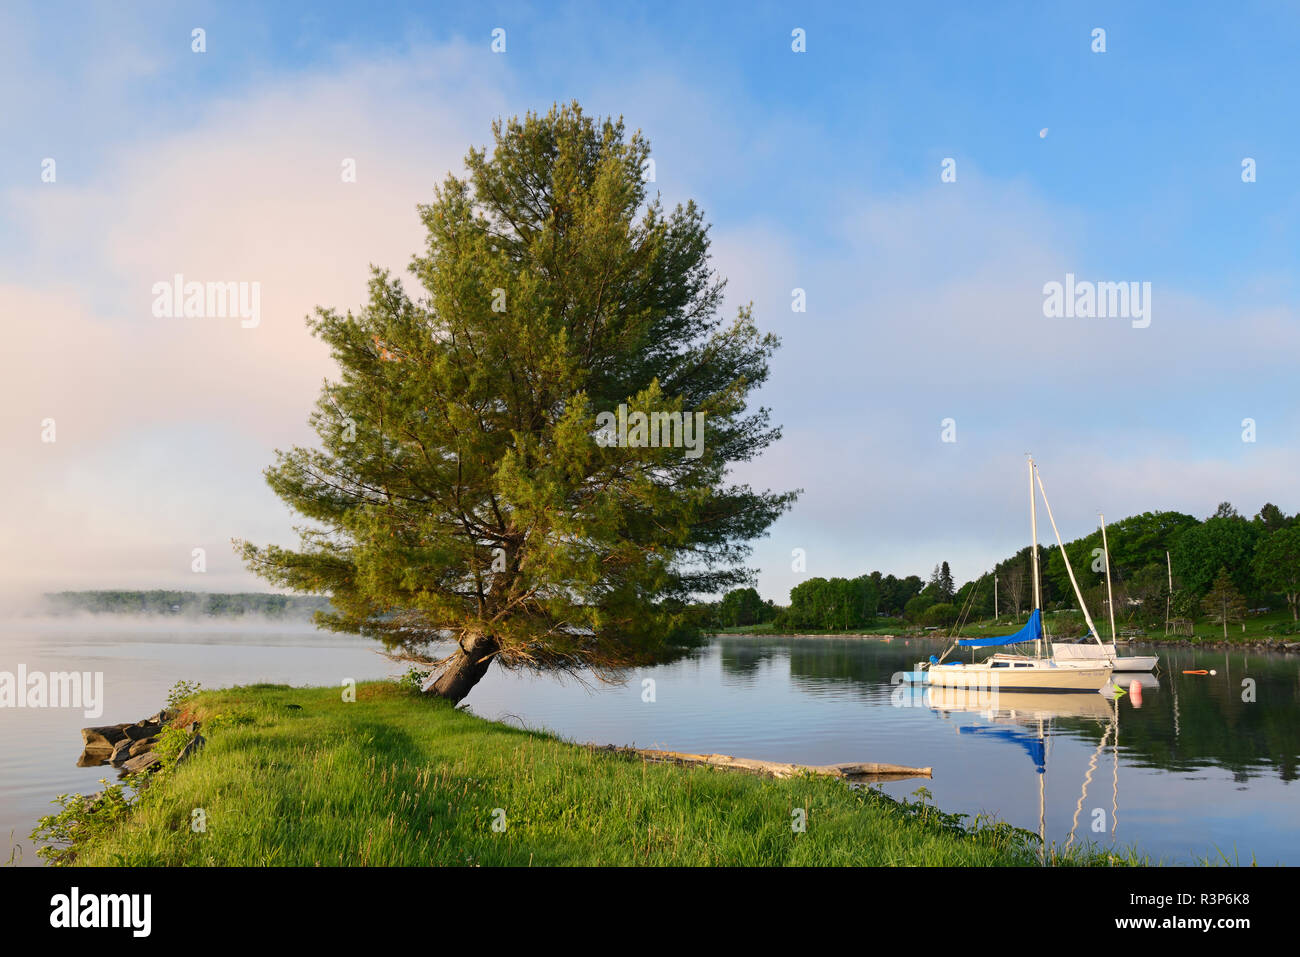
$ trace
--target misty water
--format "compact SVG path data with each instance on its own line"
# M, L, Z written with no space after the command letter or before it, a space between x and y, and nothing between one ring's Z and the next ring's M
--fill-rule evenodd
M1161 862L1300 863L1300 829L1295 825L1297 760L1300 756L1300 657L1254 653L1160 648L1162 671L1135 695L1001 695L996 712L983 703L905 694L890 679L941 647L941 642L871 639L722 637L683 661L631 673L626 683L612 686L491 670L466 701L477 715L558 733L568 739L733 755L809 764L864 760L934 768L934 777L876 785L896 797L908 797L923 784L941 808L970 815L989 814L1036 832L1043 824L1051 841L1085 840L1137 850ZM104 675L104 714L92 720L73 709L0 708L0 837L14 864L38 864L28 833L57 793L94 791L117 772L107 767L78 768L81 726L139 720L162 707L169 688L180 678L213 687L256 682L320 685L394 676L404 669L378 654L369 640L317 632L308 626L194 627L100 619L88 622L0 622L0 671L93 671ZM1243 678L1254 683L1254 701L1244 700ZM1216 669L1217 675L1184 675L1190 669Z

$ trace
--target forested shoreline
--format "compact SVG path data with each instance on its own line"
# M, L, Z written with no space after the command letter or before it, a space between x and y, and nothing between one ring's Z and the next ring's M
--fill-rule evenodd
M1270 503L1248 520L1225 501L1207 520L1172 511L1141 513L1107 525L1117 628L1124 631L1163 630L1166 619L1191 624L1237 627L1251 618L1270 616L1269 634L1300 635L1300 514L1289 516ZM946 561L936 564L929 578L873 572L855 577L811 577L792 588L787 606L763 599L753 587L733 589L716 602L697 602L687 607L690 624L704 630L768 625L774 630L848 631L892 624L908 627L947 628L959 623L1017 619L1028 612L1032 589L1031 549L1027 546L978 577L956 586ZM330 610L329 597L247 593L211 593L171 590L95 590L46 593L46 610L55 615L104 614L204 617L258 617L309 620L316 611ZM1065 545L1088 607L1096 619L1108 617L1100 528ZM1044 609L1069 614L1077 605L1059 546L1040 545L1039 562ZM1082 617L1076 622L1060 621L1060 633L1083 632Z
M1167 617L1189 630L1196 624L1214 623L1234 631L1249 618L1285 612L1284 619L1269 626L1278 635L1300 634L1300 514L1289 516L1270 502L1248 520L1226 501L1205 521L1174 511L1147 512L1107 524L1117 630L1163 630ZM891 621L907 626L946 628L963 621L1013 620L1027 613L1032 602L1031 550L1028 546L957 588L946 561L938 563L927 580L915 575L901 577L876 571L853 578L810 578L792 588L788 606L762 599L754 588L732 590L720 602L696 605L692 610L704 627L740 627L770 624L773 629L848 630L868 628ZM1090 612L1097 618L1107 617L1107 598L1101 529L1064 544ZM1039 562L1043 607L1051 612L1078 608L1060 547L1039 545ZM1072 630L1083 631L1081 618Z

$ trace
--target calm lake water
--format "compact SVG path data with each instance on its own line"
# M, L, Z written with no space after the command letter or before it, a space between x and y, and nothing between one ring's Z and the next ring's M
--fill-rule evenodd
M910 796L922 783L945 811L992 815L1037 832L1042 824L1050 841L1089 840L1138 849L1158 861L1189 862L1202 857L1260 864L1300 864L1295 782L1300 744L1300 657L1163 649L1161 673L1142 688L1140 707L1134 695L1000 695L995 711L986 703L905 694L890 678L942 646L940 642L866 639L722 637L686 660L633 673L624 685L607 686L491 671L466 701L477 715L556 732L568 739L733 755L809 764L874 761L935 768L933 780L914 779L878 785L893 796ZM104 716L87 720L79 710L0 708L0 839L18 864L37 864L28 834L58 792L95 791L112 768L76 768L82 726L136 720L162 707L168 689L181 677L211 687L260 681L308 685L391 676L405 670L377 654L373 642L299 628L207 630L98 621L89 624L0 622L0 671L103 671ZM1243 701L1243 678L1254 683L1254 701ZM1183 675L1183 669L1215 669L1216 676Z

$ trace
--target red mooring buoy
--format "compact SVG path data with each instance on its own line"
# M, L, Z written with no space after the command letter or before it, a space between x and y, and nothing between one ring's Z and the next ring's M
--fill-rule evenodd
M1138 679L1135 678L1130 681L1129 689L1130 701L1134 708L1141 708L1142 704L1142 687Z

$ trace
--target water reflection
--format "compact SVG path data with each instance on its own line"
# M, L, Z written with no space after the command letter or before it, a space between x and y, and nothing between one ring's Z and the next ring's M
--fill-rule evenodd
M895 677L943 646L927 640L720 638L685 660L632 672L624 685L582 684L493 669L465 702L478 715L556 732L572 740L810 764L870 761L935 769L926 786L942 809L971 815L987 813L1058 842L1089 840L1135 846L1157 859L1181 861L1240 849L1246 861L1256 851L1261 863L1300 863L1300 830L1295 828L1293 783L1300 752L1300 660L1294 656L1162 648L1160 675L1119 676L1120 693L1077 695L1001 694L997 704L953 698L956 689L929 689L928 699L899 701ZM181 677L210 687L257 681L327 684L400 672L365 640L318 634L100 633L5 632L0 628L0 666L105 671L106 722L133 720L158 709L169 686ZM74 767L84 721L79 713L27 710L0 714L0 836L24 836L57 792L94 790L105 769ZM911 796L918 781L879 784L896 797ZM1106 814L1101 831L1093 830L1099 809ZM645 695L645 680L653 679L654 695ZM1218 673L1185 676L1184 669Z
M1295 781L1300 740L1300 701L1299 660L1290 656L1149 647L1137 653L1161 653L1161 673L1117 673L1114 679L1126 709L1145 712L1125 744L1125 755L1140 766L1180 772L1211 766L1226 768L1242 781L1269 769L1285 781ZM725 637L719 640L723 677L755 673L761 662L788 660L791 686L804 693L846 695L869 704L889 697L891 676L910 668L942 643L919 639L885 642L866 639L776 639ZM1052 695L1062 699L1048 708L1062 718L1093 706L1080 704L1075 695ZM1117 694L1113 686L1083 699L1113 699ZM1215 676L1181 674L1192 667L1216 670ZM1162 693L1162 678L1169 690Z
M946 718L954 714L978 714L982 722L959 724L959 732L977 740L1012 744L1026 752L1041 779L1038 783L1040 852L1045 856L1047 849L1046 780L1049 746L1053 734L1070 734L1080 740L1097 742L1088 764L1065 846L1070 847L1078 836L1079 819L1088 795L1089 787L1103 753L1109 750L1113 769L1109 823L1104 809L1094 809L1091 815L1092 833L1108 830L1113 839L1119 821L1118 742L1121 691L1107 687L1108 696L1097 693L1002 693L953 688L906 686L929 708ZM1160 685L1153 675L1133 676L1132 687L1155 690Z
M997 706L957 698L942 689L921 688L927 700L902 699L894 678L943 644L921 640L883 642L860 639L775 639L719 638L716 652L725 683L732 669L766 667L773 681L749 689L770 696L769 708L808 729L803 743L825 761L867 757L936 768L932 791L940 807L971 813L991 813L1066 844L1086 840L1136 847L1158 860L1203 859L1300 863L1300 832L1293 825L1291 786L1300 754L1300 659L1286 655L1143 646L1133 651L1160 653L1163 671L1155 674L1119 674L1103 694L1073 695L1002 694ZM753 722L745 746L760 750L778 743L763 723ZM1053 772L1042 776L1022 746L1039 741ZM816 702L828 699L856 710L856 719ZM784 661L789 673L783 688L774 687ZM908 796L914 785L885 788L897 796ZM803 761L802 754L785 752L785 760Z

